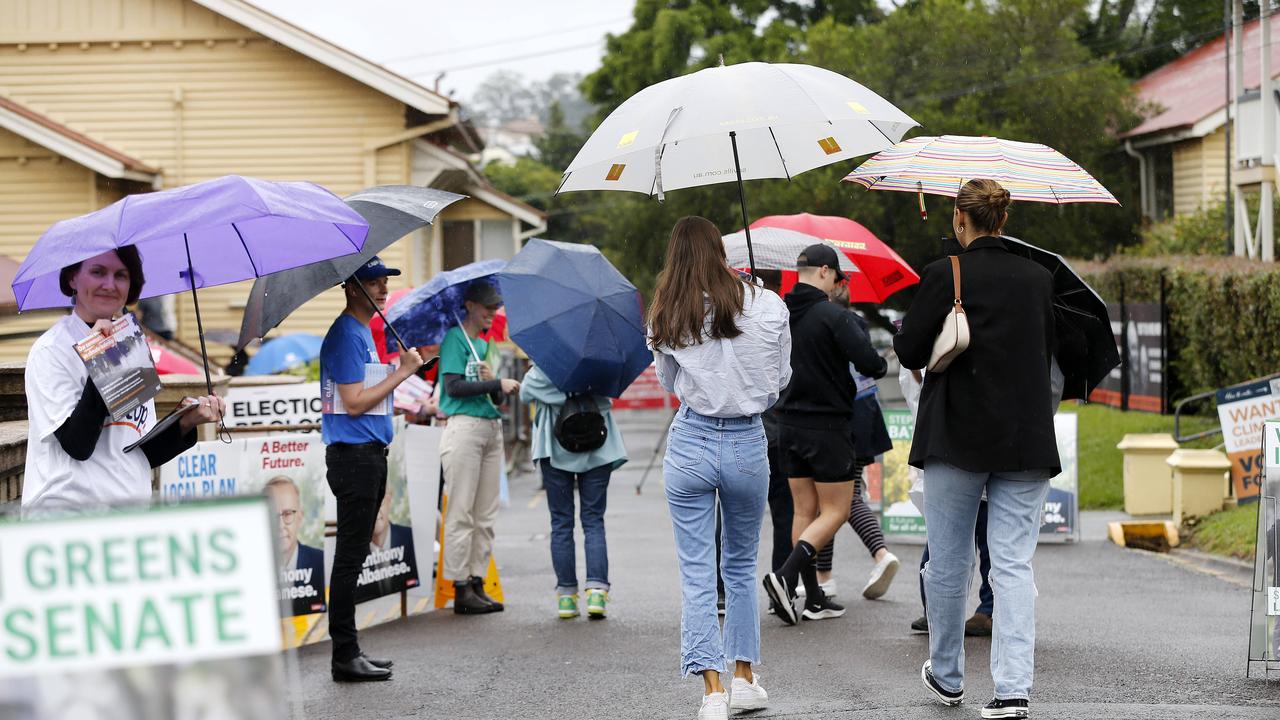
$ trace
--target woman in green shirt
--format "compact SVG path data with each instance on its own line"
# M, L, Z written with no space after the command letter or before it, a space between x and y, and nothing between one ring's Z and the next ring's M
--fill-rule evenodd
M604 420L607 433L604 444L597 449L584 452L569 452L555 437L555 424L568 397L535 365L526 374L520 390L521 401L536 405L531 444L531 458L540 466L552 527L550 541L553 568L557 577L558 612L562 619L579 616L574 529L574 488L576 483L580 500L586 562L586 595L588 617L605 618L609 590L607 546L604 521L608 487L612 472L628 460L622 439L610 412L611 400L596 395L591 398Z
M503 610L503 605L487 596L482 585L490 560L498 507L501 465L505 462L501 417L497 407L503 396L517 393L521 383L511 379L496 379L490 366L479 359L487 356L488 343L476 337L490 327L502 301L495 287L480 281L469 286L464 294L466 314L461 326L449 329L440 348L441 412L448 417L440 448L447 500L444 522L444 578L455 583L455 614L484 614Z

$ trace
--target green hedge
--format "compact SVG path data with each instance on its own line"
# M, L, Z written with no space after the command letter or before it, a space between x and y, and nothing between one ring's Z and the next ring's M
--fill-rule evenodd
M1073 264L1109 303L1119 302L1121 286L1126 302L1160 302L1162 280L1168 311L1167 365L1170 401L1255 378L1280 372L1280 265L1237 258L1197 256L1153 258L1116 257L1104 263L1078 262Z

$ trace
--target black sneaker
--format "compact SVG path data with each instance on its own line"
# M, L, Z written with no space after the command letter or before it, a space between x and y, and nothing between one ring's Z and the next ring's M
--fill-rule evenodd
M931 670L931 661L926 661L922 667L921 672L921 678L926 688L935 695L936 698L945 705L953 707L961 704L964 696L963 690L956 692L949 691L941 687L936 681Z
M832 600L824 594L819 597L816 602L806 602L802 615L803 620L820 620L840 617L845 614L845 608Z
M720 616L726 616L726 600L724 596L720 595L717 599L717 614Z
M983 719L997 719L1012 718L1025 719L1030 717L1029 706L1029 701L1025 699L1009 699L1005 700L996 698L982 708L981 715Z
M929 628L927 616L922 616L911 623L910 628L913 631L919 633L929 633Z
M786 585L786 581L775 573L770 572L763 579L764 589L775 607L776 613L787 625L797 625L799 618L790 593L790 589Z

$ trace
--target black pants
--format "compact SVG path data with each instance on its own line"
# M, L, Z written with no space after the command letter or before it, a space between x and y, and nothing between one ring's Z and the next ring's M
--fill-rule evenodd
M357 640L354 596L358 577L368 553L376 516L386 490L387 470L386 447L377 444L355 445L336 443L326 447L327 481L337 501L337 527L334 560L330 579L328 608L333 661L346 663L361 653Z

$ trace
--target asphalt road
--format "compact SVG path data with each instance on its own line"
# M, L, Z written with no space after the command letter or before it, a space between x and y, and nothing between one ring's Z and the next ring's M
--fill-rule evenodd
M394 718L695 718L702 682L679 677L679 588L671 532L657 466L639 496L634 489L661 431L663 417L628 415L622 427L634 460L614 476L607 517L613 592L606 621L561 620L557 617L547 538L549 520L535 474L513 478L510 505L499 518L496 551L507 601L507 612L486 616L456 616L446 609L363 631L362 647L397 660L392 682L341 686L328 679L329 644L306 647L299 653L300 687L294 694L308 720ZM1038 634L1033 712L1037 718L1280 718L1280 675L1270 681L1245 679L1249 594L1241 586L1140 551L1125 550L1097 539L1072 546L1044 545L1037 554ZM905 567L885 599L867 602L856 594L872 564L854 534L845 528L839 539L835 570L850 612L842 618L789 627L763 614L761 681L772 697L769 709L752 715L762 718L974 718L992 693L986 639L971 639L967 645L967 703L953 710L932 702L919 683L919 668L927 656L927 637L911 634L907 625L921 613L913 569L919 561L919 546L892 546Z

